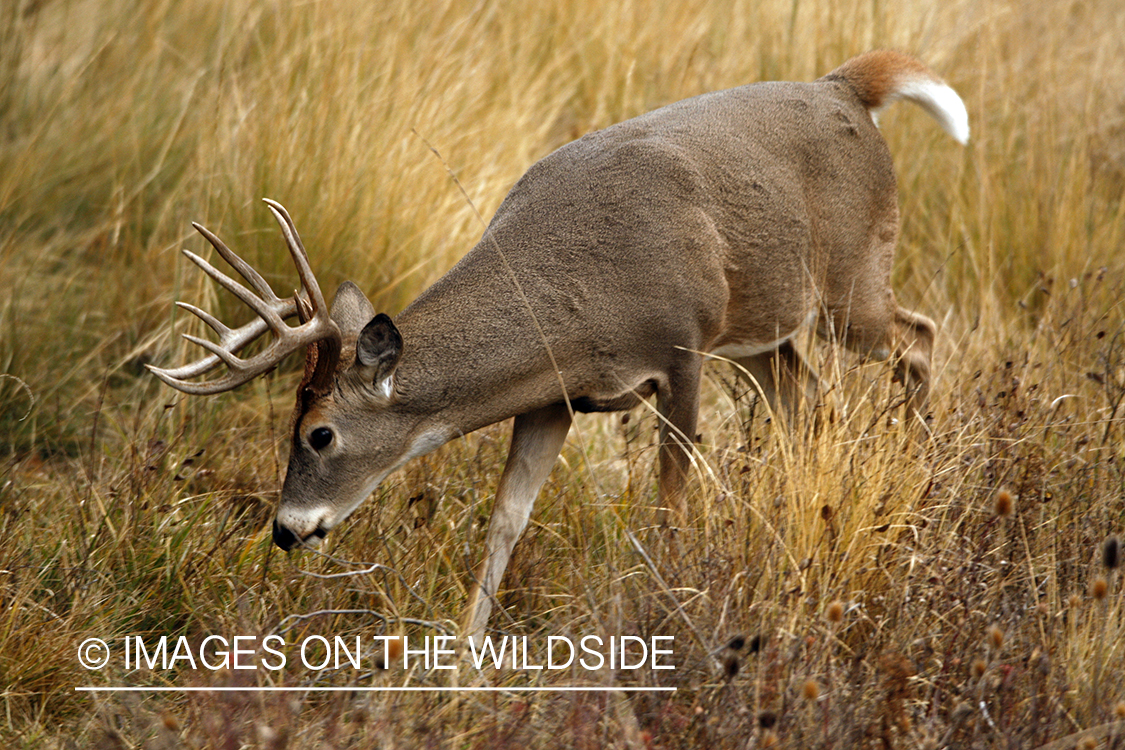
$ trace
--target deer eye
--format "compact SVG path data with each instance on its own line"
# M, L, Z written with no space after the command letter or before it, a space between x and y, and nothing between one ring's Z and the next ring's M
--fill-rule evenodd
M309 443L314 450L320 451L329 445L332 441L334 436L332 430L324 427L313 429L309 436Z

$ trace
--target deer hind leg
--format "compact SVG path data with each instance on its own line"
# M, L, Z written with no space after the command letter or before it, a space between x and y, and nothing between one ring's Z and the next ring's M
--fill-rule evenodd
M479 641L483 635L495 596L515 545L525 529L535 500L559 454L571 424L571 416L565 404L557 404L520 415L515 418L509 455L500 480L487 536L485 557L480 565L465 616L463 632Z
M843 343L850 349L870 358L879 359L891 358L895 365L895 381L904 383L906 390L906 415L911 421L924 418L928 399L933 344L936 336L936 327L932 319L897 306L892 293L886 292L890 296L889 313L862 315L866 310L865 306L857 305L846 313L833 316L837 331L844 331Z
M687 521L685 492L691 471L692 456L698 418L701 360L700 356L693 353L683 352L683 356L669 372L667 382L660 384L657 390L657 409L660 417L658 495L662 525L681 524Z
M775 414L781 414L793 427L802 403L810 408L815 404L819 385L818 376L790 340L786 340L774 350L756 355L732 359L736 366L736 372L765 399Z
M909 418L924 418L929 394L932 351L936 333L936 324L928 317L897 307L895 312L893 340L895 345L896 381L902 381L906 389L906 412Z

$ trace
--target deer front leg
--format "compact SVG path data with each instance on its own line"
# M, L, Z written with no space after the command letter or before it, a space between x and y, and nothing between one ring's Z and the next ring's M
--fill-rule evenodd
M794 428L802 404L811 409L816 403L819 380L815 372L791 341L787 340L781 343L776 350L748 357L732 359L736 366L736 373L766 400L771 410Z
M571 416L566 404L557 404L520 415L515 418L509 455L500 480L486 542L486 554L477 572L476 580L465 615L463 632L478 641L483 635L495 596L515 545L526 527L534 502L560 451L571 424Z
M683 351L684 355L669 372L668 381L660 386L657 393L657 407L660 418L660 437L658 491L661 524L665 526L682 525L688 521L685 494L691 468L691 458L696 435L699 401L701 358L693 353Z

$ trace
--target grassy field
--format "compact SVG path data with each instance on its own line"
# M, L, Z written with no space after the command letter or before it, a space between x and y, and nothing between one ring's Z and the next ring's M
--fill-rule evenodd
M540 747L1125 748L1125 596L1111 541L1125 529L1125 5L1108 1L742 0L634 2L215 2L207 0L6 0L0 4L0 703L0 743L25 748ZM375 668L373 635L437 636L456 628L509 437L506 424L461 439L393 475L319 553L282 553L269 542L299 361L230 395L191 399L161 386L142 365L182 363L189 353L176 334L196 325L173 312L172 299L188 299L242 321L248 312L204 281L178 253L206 247L189 222L212 227L284 292L297 282L262 197L284 202L301 230L323 288L353 278L382 310L395 314L475 243L483 229L441 160L454 171L484 218L532 162L579 135L690 95L759 80L810 80L874 46L916 53L963 95L973 136L962 149L918 109L900 104L881 120L899 171L903 227L894 282L901 301L939 321L930 441L912 442L892 420L902 395L885 364L864 365L810 341L837 418L809 439L790 439L719 364L707 369L693 516L673 553L653 527L655 418L650 412L580 417L511 563L492 626L541 647L549 636L675 636L675 670L564 670ZM124 668L122 638L270 636L295 644L312 635L365 640L362 666L309 670L291 654L285 669ZM676 693L75 692L75 686L449 686L677 687ZM88 672L77 660L79 644L95 636L116 649L106 668Z

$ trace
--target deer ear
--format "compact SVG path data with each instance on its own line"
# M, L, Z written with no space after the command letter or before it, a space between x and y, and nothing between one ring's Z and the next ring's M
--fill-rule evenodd
M342 336L345 340L354 340L360 333L363 328L375 315L375 311L371 303L357 285L350 281L345 281L339 287L331 304L330 316L340 329Z
M388 315L381 313L371 319L360 333L356 345L356 365L366 370L372 382L383 390L388 396L391 389L391 377L402 353L403 343L401 335Z

